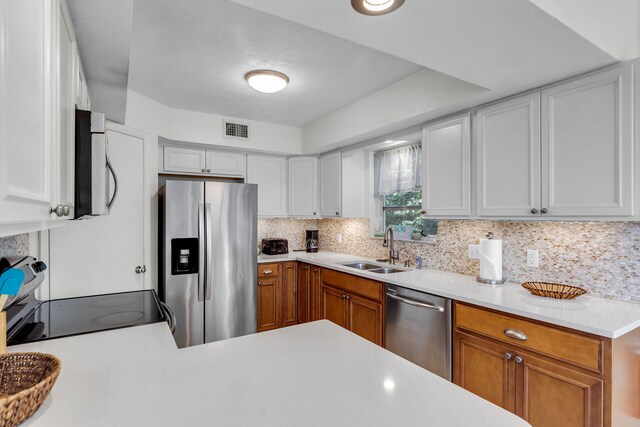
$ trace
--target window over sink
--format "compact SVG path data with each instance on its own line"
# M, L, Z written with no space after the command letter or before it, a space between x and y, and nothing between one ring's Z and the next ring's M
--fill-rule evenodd
M374 237L382 237L386 228L391 225L395 233L395 240L433 241L437 233L437 220L422 218L422 150L420 144L410 144L374 153L374 196L376 204L375 214L372 220L372 229Z

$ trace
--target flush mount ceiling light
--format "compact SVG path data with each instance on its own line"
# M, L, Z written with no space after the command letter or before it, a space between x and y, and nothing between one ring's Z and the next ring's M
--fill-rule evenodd
M279 71L260 69L262 70L254 70L246 73L244 77L250 86L256 90L265 93L275 93L284 89L289 82L289 77Z
M405 0L351 0L352 7L358 12L365 15L374 16L387 14L396 10L403 4Z

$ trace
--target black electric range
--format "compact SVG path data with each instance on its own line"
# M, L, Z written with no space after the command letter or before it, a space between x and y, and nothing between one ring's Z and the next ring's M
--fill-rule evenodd
M154 289L126 292L42 301L38 301L32 291L22 296L7 308L7 345L13 345L103 331L167 321L169 316L163 308Z

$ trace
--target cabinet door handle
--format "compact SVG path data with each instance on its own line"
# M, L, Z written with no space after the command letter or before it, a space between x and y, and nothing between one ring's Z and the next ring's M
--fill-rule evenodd
M263 274L268 275L268 274L272 274L274 272L270 269L267 269L263 271Z
M520 356L516 356L515 359L516 363L521 364L523 362L523 358Z
M541 211L542 214L546 214L548 213L548 209L547 208L543 208Z
M517 329L508 328L503 331L505 335L511 338L517 339L519 340L526 341L528 337L527 336L526 334L521 331L517 330Z
M202 169L201 172L204 173L206 172L206 169Z
M259 280L258 283L259 286L262 285L262 284Z
M538 210L536 208L532 208L534 209L531 209L531 214L535 214L534 215L538 213Z
M64 205L63 210L63 215L66 216L70 215L70 209L71 209L69 205Z
M336 215L339 215L339 212L336 212Z
M58 205L54 208L50 208L50 214L55 213L56 215L56 216L60 217L64 216L64 207L61 203L60 205Z
M427 211L426 213L426 210L422 209L424 210L422 210L419 212L423 215L426 215Z
M211 171L211 169L207 169L207 173L210 173Z
M509 352L505 354L504 358L507 360L513 359L512 358L513 356L511 352L510 354Z

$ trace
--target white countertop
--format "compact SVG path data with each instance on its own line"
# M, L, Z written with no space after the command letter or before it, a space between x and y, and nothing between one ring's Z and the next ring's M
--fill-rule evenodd
M312 426L345 425L355 426L396 425L523 427L529 425L520 418L327 321L320 321L178 350L165 324L155 324L9 347L9 351L41 351L53 353L62 360L62 372L45 404L23 425L32 427L47 426L199 426L210 425L233 426Z
M332 269L424 292L505 312L610 338L616 338L640 327L640 304L630 303L585 295L572 300L558 300L534 296L517 283L508 283L494 286L477 283L475 277L471 276L431 269L411 270L400 273L378 274L343 266L343 263L363 260L369 262L373 260L350 255L328 252L309 253L303 252L294 252L287 255L261 255L257 258L259 263L297 260Z

